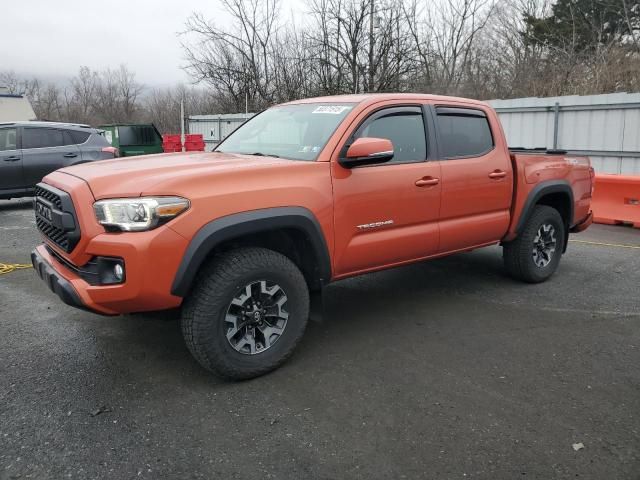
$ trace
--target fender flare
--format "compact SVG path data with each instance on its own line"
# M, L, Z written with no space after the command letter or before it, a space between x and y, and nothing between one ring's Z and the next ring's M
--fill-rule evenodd
M200 267L212 250L218 245L224 242L248 235L285 228L299 230L305 234L314 253L317 263L314 275L321 284L327 283L331 277L331 263L324 235L319 223L311 211L303 207L275 207L244 212L219 218L204 225L196 234L189 244L181 261L172 285L171 294L182 297L187 295Z
M563 180L551 180L542 182L535 186L529 194L526 200L516 227L516 234L519 235L524 227L534 208L541 198L549 194L561 193L567 196L569 203L569 216L566 222L565 227L564 251L566 251L568 242L569 231L572 226L574 214L574 199L573 192L569 183Z
M522 212L517 224L516 231L519 234L524 226L534 207L542 197L549 194L562 193L567 195L569 202L569 217L567 223L567 228L571 227L572 225L574 213L574 203L573 192L568 182L563 180L553 180L542 182L535 186L529 194L523 207Z

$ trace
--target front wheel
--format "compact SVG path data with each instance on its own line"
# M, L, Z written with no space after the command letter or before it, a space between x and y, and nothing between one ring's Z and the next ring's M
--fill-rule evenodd
M564 249L565 235L565 227L561 216L557 210L551 207L543 205L537 205L520 233L515 240L504 245L503 250L504 263L507 271L514 278L531 283L540 283L551 277L558 267Z
M262 248L240 248L215 257L199 274L193 290L185 300L182 312L182 331L188 348L203 367L223 377L236 380L252 378L266 373L280 366L291 354L304 333L309 315L309 293L304 277L294 263L282 254Z

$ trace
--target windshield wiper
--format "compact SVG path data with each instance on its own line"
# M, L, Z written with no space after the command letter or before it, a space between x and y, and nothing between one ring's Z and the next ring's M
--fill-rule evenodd
M273 154L267 154L260 152L255 152L248 155L257 156L268 156L276 158L281 158L277 155Z

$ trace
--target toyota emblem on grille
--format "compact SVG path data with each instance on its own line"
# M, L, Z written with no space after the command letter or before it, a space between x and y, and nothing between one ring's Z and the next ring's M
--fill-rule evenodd
M37 214L50 222L52 221L52 213L51 208L44 204L39 202L36 202L36 212Z

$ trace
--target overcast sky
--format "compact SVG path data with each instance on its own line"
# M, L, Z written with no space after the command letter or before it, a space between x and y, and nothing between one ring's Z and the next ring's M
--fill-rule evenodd
M217 0L114 0L98 1L76 0L27 0L15 1L3 0L0 12L0 70L12 70L19 74L39 76L54 80L61 80L75 75L82 64L98 70L108 67L117 67L122 62L135 72L138 80L148 86L166 86L190 80L180 68L184 63L178 32L183 31L185 20L194 11L200 11L208 18L224 23L226 18L222 13ZM302 0L284 0L282 4L283 14L302 8Z

